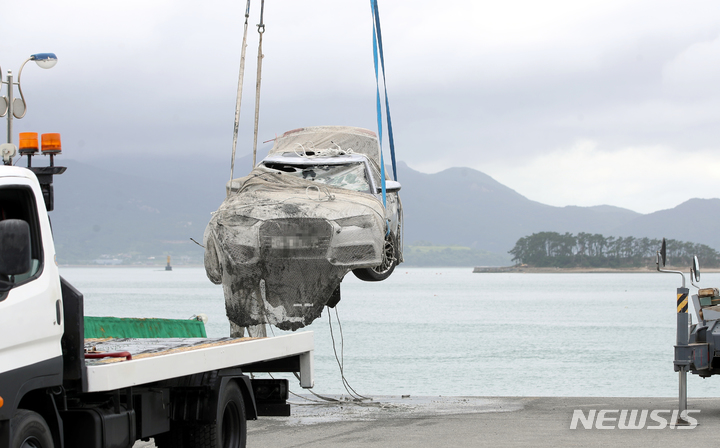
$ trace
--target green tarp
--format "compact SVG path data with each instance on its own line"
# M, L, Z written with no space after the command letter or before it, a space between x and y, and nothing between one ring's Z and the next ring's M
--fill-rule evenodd
M188 320L145 318L125 318L84 316L85 338L206 338L206 333L204 323L198 320Z

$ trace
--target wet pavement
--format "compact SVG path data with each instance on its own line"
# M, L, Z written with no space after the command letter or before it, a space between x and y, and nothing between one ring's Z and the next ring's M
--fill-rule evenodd
M681 444L714 445L720 440L720 398L688 399L689 416L698 423L690 426L675 426L672 410L677 408L677 398L612 398L508 397L504 398L480 397L421 397L377 396L359 403L345 399L333 402L323 402L314 397L292 399L292 417L262 417L258 420L248 422L248 448L293 447L414 447L421 446L444 447L468 447L483 446L506 447L524 446L543 447L572 446L602 447L623 445L640 447L677 446ZM138 442L134 448L153 447L152 443ZM639 426L639 429L620 429L626 426ZM571 429L574 412L576 429Z

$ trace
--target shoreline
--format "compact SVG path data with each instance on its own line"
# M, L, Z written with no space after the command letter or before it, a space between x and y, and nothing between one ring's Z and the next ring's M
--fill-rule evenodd
M517 273L530 274L537 273L541 274L556 273L560 274L575 273L613 273L617 274L640 273L655 273L658 271L654 268L566 268L542 267L530 267L526 266L522 267L509 266L505 267L489 266L424 266L400 265L399 269L407 268L420 269L472 269L472 273ZM164 270L165 266L160 264L154 265L121 265L75 264L60 264L59 268L108 268L112 269L133 268L138 268L157 269ZM198 268L204 268L203 264L180 264L172 265L173 269ZM689 267L679 267L665 266L664 270L680 271L684 274L689 274ZM720 273L720 268L700 268L701 273Z
M555 273L563 274L572 273L612 273L616 274L620 273L624 274L633 273L657 273L657 268L586 268L582 267L572 268L540 267L531 267L527 266L517 267L513 266L507 267L488 267L480 266L473 269L473 273L542 273L540 274ZM663 270L678 271L689 275L689 267L679 267L665 266ZM700 273L716 273L720 272L720 268L711 268L703 269L701 266Z

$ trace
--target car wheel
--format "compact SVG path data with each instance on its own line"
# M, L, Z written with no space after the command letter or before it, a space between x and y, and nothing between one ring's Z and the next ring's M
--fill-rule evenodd
M377 266L369 268L360 268L352 270L354 275L361 280L366 281L380 281L384 280L390 276L394 270L397 264L397 241L394 234L390 233L385 239L381 264Z

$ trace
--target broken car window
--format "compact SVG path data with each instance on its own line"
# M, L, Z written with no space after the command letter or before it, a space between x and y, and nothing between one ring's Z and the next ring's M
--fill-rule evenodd
M264 163L267 168L293 175L300 178L325 184L331 186L361 192L370 192L370 186L366 174L365 165L361 162L342 165L297 165L277 163Z

